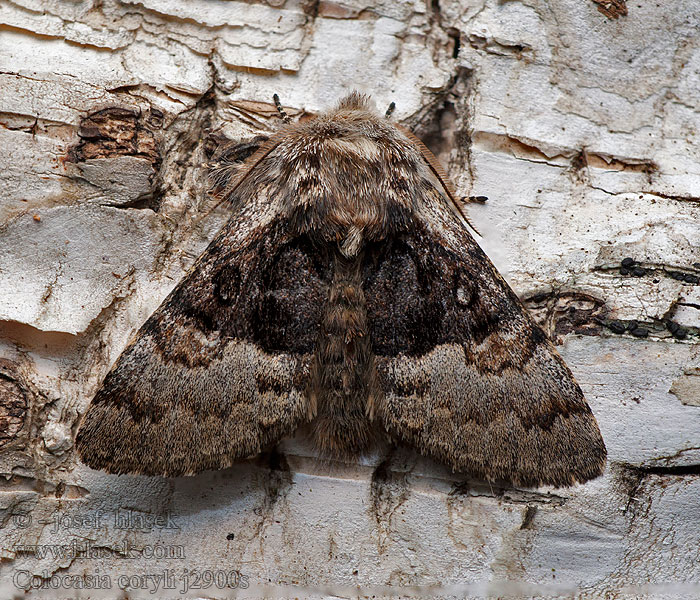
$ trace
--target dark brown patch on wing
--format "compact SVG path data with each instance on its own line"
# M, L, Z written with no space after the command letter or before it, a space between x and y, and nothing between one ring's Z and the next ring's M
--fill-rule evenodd
M144 331L163 341L159 348L165 360L178 361L189 366L204 365L219 356L227 339L250 340L267 352L312 353L317 340L321 315L327 296L328 285L332 275L330 261L322 249L314 247L308 237L290 238L284 221L280 220L251 237L250 243L233 256L226 252L226 236L218 236L196 268L209 274L178 286L159 310L144 326Z
M478 364L482 371L496 373L506 368L518 368L531 353L532 348L544 340L544 333L532 323L520 319L522 309L516 295L506 286L499 286L496 293L489 277L494 268L476 244L465 250L468 260L450 250L417 221L411 229L382 244L374 244L368 249L364 272L367 306L374 352L379 356L422 356L440 344L453 343L463 345L467 362ZM528 345L526 349L520 347L517 353L510 352L508 346L493 344L482 350L476 350L491 334L509 326L513 319L519 320L527 335L519 341Z
M286 244L273 259L266 274L262 279L266 286L259 309L255 314L257 326L252 336L265 351L274 352L312 353L317 341L320 321L323 308L327 300L328 288L332 275L331 260L325 247L314 247L307 236L301 236Z

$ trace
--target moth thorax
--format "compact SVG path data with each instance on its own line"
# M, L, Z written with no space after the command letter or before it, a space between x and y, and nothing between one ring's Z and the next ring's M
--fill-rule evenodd
M386 208L384 202L372 196L365 197L355 192L352 197L337 200L330 208L327 221L337 226L336 236L341 253L347 258L353 258L359 254L368 232L375 232L380 230L385 220Z

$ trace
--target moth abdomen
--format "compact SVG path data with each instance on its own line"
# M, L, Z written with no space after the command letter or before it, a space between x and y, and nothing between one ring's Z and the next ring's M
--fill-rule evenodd
M317 408L317 415L312 427L313 443L321 454L337 457L355 456L366 451L376 437L373 425L367 415L367 404L376 384L374 361L368 331L366 304L361 275L361 258L347 259L338 251L334 260L334 277L329 289L328 300L322 319L317 346L311 369L309 396Z

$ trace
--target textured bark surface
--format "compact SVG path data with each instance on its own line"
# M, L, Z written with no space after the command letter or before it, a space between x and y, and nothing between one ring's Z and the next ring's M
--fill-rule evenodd
M115 597L125 588L130 598L254 596L423 596L614 598L696 598L700 593L698 506L700 465L700 124L700 21L695 0L664 3L571 0L395 1L16 0L0 2L0 360L0 596L9 598L34 585L29 597ZM380 108L396 101L395 118L422 138L443 163L461 195L488 196L488 203L470 205L470 217L483 236L479 242L556 343L587 396L609 449L606 475L574 489L500 489L460 477L403 449L350 465L321 462L301 439L286 440L275 452L222 471L175 479L107 475L78 464L72 444L80 417L129 337L157 307L227 218L205 193L206 165L221 139L250 140L279 126L271 95L277 92L293 117L327 108L352 88L371 94ZM88 579L103 590L75 590Z

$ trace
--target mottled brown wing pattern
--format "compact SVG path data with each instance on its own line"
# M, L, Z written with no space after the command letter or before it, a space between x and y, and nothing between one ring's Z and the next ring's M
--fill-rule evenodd
M230 164L220 176L221 197L229 202L233 216L182 281L134 337L95 396L77 436L77 449L86 464L112 472L180 475L229 466L234 460L255 454L315 417L309 433L319 453L343 459L363 454L385 433L473 477L525 485L569 485L601 474L606 451L595 420L571 372L470 235L451 184L431 153L413 136L372 112L365 97L354 93L317 118L286 126L264 143L238 168Z
M320 316L327 297L331 265L322 252L312 249L309 238L289 236L285 219L278 218L241 235L237 218L232 218L189 272L142 328L111 370L92 403L77 436L77 448L83 461L92 467L116 473L124 472L176 476L229 466L234 460L256 454L289 433L311 416L306 393L311 359L317 340Z
M450 212L436 191L423 210L431 212L385 243L368 249L364 275L369 329L383 396L375 410L385 429L396 438L414 446L417 450L476 478L506 481L521 485L569 485L598 476L603 470L606 452L597 424L574 377L542 330L531 320L521 303L468 232Z

